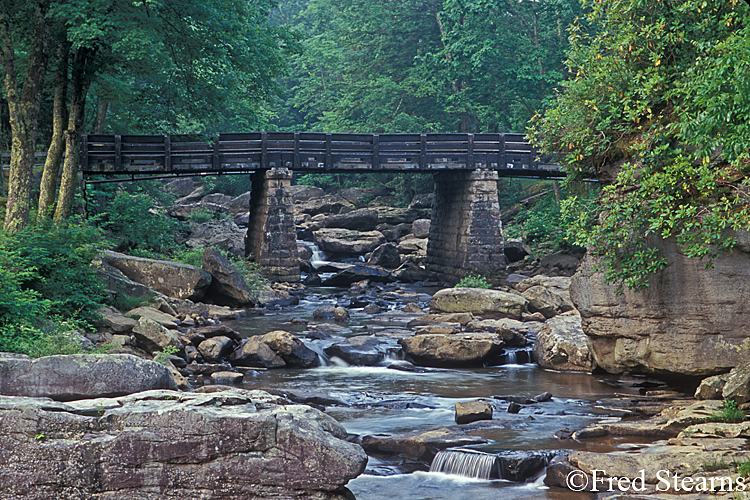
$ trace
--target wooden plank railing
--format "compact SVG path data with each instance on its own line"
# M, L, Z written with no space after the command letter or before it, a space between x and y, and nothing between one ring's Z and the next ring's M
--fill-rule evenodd
M340 134L285 132L224 133L209 143L190 136L140 135L88 135L83 137L81 162L83 174L126 174L133 175L156 174L229 173L274 168L283 168L312 172L362 172L463 170L484 168L539 177L563 177L559 166L547 161L519 134Z

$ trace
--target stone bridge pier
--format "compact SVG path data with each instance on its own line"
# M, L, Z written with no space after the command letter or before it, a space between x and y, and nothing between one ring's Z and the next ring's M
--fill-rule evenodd
M251 175L251 184L250 216L246 238L246 255L259 264L264 275L272 281L295 282L300 280L300 272L297 249L297 243L292 202L287 191L291 184L292 172L285 169L272 169L270 170L260 170Z
M505 268L502 228L497 189L498 173L491 170L448 171L435 174L435 199L427 250L427 269L435 274L438 279L448 282L456 282L468 274L494 275ZM292 202L286 190L291 184L292 173L285 169L260 170L252 175L249 225L246 237L246 252L260 265L265 276L273 281L295 282L300 280L300 271L297 253L297 243Z
M437 275L438 279L449 282L455 282L469 274L494 275L505 268L505 261L497 186L498 172L493 170L473 170L471 171L448 171L435 174L435 195L427 251L427 269Z

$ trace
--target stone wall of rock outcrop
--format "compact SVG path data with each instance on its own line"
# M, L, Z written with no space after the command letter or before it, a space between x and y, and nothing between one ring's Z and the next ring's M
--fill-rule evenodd
M709 270L705 268L706 262L688 258L679 252L675 243L669 240L658 242L669 264L667 268L650 278L649 286L638 294L626 289L621 296L616 295L616 287L604 283L602 272L595 272L596 258L586 255L570 286L571 298L581 314L583 331L589 336L596 363L609 372L638 372L646 374L704 376L728 371L749 356L750 343L750 237L745 233L738 235L740 242L732 253L720 255Z

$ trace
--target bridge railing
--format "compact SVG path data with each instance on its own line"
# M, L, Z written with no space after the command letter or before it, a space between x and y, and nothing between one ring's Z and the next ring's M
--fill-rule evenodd
M278 132L224 133L209 143L190 136L142 135L88 135L83 137L81 164L84 174L144 174L163 173L184 174L210 172L234 172L280 167L309 172L455 170L485 168L499 170L522 170L546 172L553 176L562 176L559 166L545 161L521 134L345 134Z

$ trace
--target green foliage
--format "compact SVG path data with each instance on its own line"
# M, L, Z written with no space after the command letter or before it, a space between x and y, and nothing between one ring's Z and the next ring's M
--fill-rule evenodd
M190 265L197 267L201 267L202 263L202 257L204 252L204 248L197 248L183 247L172 253L171 259L175 261Z
M702 470L706 472L714 472L720 470L729 469L732 465L722 460L715 460L708 463L702 464Z
M740 476L745 478L750 477L750 459L742 462L735 462L732 464L737 472Z
M100 233L89 226L72 224L65 226L44 225L30 228L15 234L0 233L0 351L25 353L36 356L57 353L81 352L81 345L70 338L70 332L89 328L89 324L99 318L96 312L104 299L104 290L90 267L90 263L95 254L94 244L100 239Z
M713 422L736 423L741 422L745 420L745 414L743 410L739 409L737 403L732 400L725 400L722 407L719 412L715 412L706 420Z
M154 361L160 364L165 365L170 356L180 351L176 346L168 345L163 350L155 352Z
M233 175L207 176L202 178L204 189L206 193L221 193L235 197L250 191L252 186L249 174Z
M648 285L648 277L668 265L658 247L660 239L674 238L686 256L705 259L708 267L720 252L731 249L736 243L732 231L750 228L750 198L748 192L750 165L748 116L750 109L747 78L738 76L748 70L750 50L750 8L740 1L681 0L653 2L631 0L613 3L594 2L587 19L593 26L592 30L575 24L570 33L571 45L567 63L573 77L565 83L553 109L537 119L530 130L541 146L552 152L559 152L572 180L594 172L607 182L600 197L598 214L578 210L574 199L567 208L578 222L573 231L576 242L590 247L605 263L607 280L639 290Z
M455 287L459 288L463 287L468 288L477 288L488 289L492 286L487 282L485 277L478 275L468 275L460 280L455 286Z
M204 209L198 209L200 210L195 210L187 217L187 221L200 224L216 220L226 219L232 217L225 213L216 211L212 211Z
M154 205L154 201L147 193L133 194L125 192L118 192L111 203L101 208L106 210L100 219L100 225L119 241L119 247L128 250L142 250L160 252L164 252L175 246L174 233L178 228L178 224L175 220L158 213Z

